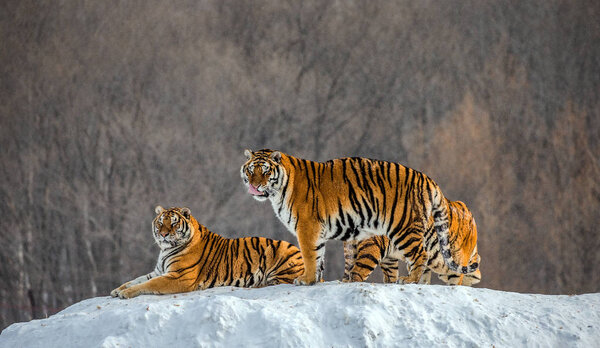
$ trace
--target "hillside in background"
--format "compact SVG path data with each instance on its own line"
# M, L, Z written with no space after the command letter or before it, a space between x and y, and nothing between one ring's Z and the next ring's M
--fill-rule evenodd
M448 198L466 202L477 220L483 279L479 286L498 290L554 294L600 292L598 221L600 217L600 5L598 1L489 2L469 1L364 1L342 2L320 1L131 1L125 2L8 0L0 4L0 242L0 329L13 322L44 317L84 298L106 295L113 287L152 269L158 252L150 233L154 205L187 205L202 224L227 237L263 236L296 242L275 217L270 204L256 202L245 192L239 174L244 149L272 148L303 158L321 161L344 156L361 156L397 162L422 171L437 181ZM344 270L341 244L331 242L327 249L326 280L340 279Z

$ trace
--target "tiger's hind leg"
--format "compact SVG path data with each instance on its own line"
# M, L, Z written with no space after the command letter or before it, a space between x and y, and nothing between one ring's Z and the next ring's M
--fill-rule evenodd
M423 284L427 285L431 284L431 271L428 267L423 273L420 280L419 280L418 284Z
M418 256L413 259L414 261L409 263L409 272L408 276L399 277L397 282L400 284L410 284L419 283L426 269L426 253L422 253L422 254Z
M344 263L345 261L344 274L342 280L344 282L350 282L351 278L351 271L354 266L357 254L357 246L359 242L358 240L351 240L343 242L344 250Z
M377 236L358 242L355 260L351 270L350 269L349 282L361 282L366 280L384 257L386 256L386 252L388 245L388 239L381 236ZM393 259L391 262L397 266L397 259ZM397 267L396 269L396 278L397 276Z
M281 284L293 284L295 279L303 274L304 270L304 263L299 250L295 247L289 244L285 250L282 246L275 254L275 259L271 261L272 265L268 271L266 277L266 286Z
M274 276L269 276L266 281L266 286L276 285L281 284L294 284L295 279L303 273L303 269L302 265L291 266L288 270L282 272L278 272L278 274Z
M402 233L393 237L392 242L395 248L403 253L408 267L408 276L399 277L397 283L404 284L418 283L426 269L427 269L428 255L425 249L424 238L424 233L421 228L414 227Z
M267 280L266 285L266 286L270 286L282 284L292 284L293 282L293 280L289 281L289 279L283 278L277 278L279 277Z
M383 274L383 283L396 283L398 279L398 274L399 270L398 268L399 260L394 258L385 258L380 264L381 269Z
M431 274L432 272L430 268L426 268L423 272L423 273L419 281L418 280L418 284L430 285L431 283ZM410 273L410 265L407 264L407 269Z

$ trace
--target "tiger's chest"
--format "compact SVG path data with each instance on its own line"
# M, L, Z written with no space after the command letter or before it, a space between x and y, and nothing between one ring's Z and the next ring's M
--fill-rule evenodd
M160 275L165 274L167 271L167 266L169 263L169 259L162 250L159 255L155 269L156 272Z
M274 210L275 214L280 220L292 235L297 236L296 227L296 223L297 219L289 208L285 204L277 202L273 199L271 202Z
M160 251L155 269L155 271L160 275L164 274L169 272L169 268L172 267L176 258L180 257L187 245L183 245L177 247L164 250Z

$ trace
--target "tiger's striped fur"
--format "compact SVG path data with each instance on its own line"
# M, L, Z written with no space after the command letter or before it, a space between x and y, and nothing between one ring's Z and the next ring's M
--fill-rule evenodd
M440 251L449 270L463 274L472 273L478 268L478 263L461 263L460 248L449 239L448 222L448 208L443 193L435 182L424 174L396 163L355 157L332 160L322 163L301 159L272 150L265 149L255 152L246 149L247 161L241 166L241 176L250 193L259 201L270 200L276 215L293 235L297 236L305 265L305 273L295 281L300 284L313 284L322 278L325 244L326 240L362 240L374 235L386 235L407 261L410 269L408 277L400 277L399 282L408 283L417 283L427 267L427 247L431 245L432 236L436 235Z
M398 262L403 259L402 253L392 247L387 236L375 236L366 240L344 242L345 270L343 281L348 282L365 281L378 264L381 268L385 283L396 282L398 275ZM477 251L477 228L471 212L463 202L457 201L447 201L448 207L450 239L456 244L460 245L462 263L473 262L479 262L480 258ZM419 283L430 284L431 271L435 272L442 281L451 285L464 285L469 286L479 283L481 279L481 274L479 269L471 273L461 274L450 271L442 258L437 240L435 233L430 240L431 246L426 247L428 255L427 267Z
M131 298L143 294L166 294L192 291L220 286L259 287L284 283L292 283L294 279L303 273L303 262L299 249L288 242L256 237L230 239L222 237L210 231L193 217L188 208L176 208L164 209L158 205L156 209L157 216L153 222L153 235L161 250L154 271L124 284L111 292L112 297Z

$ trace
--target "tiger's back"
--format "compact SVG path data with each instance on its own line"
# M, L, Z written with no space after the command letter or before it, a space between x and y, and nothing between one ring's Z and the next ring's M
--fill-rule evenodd
M204 289L219 286L256 287L286 283L289 284L293 283L294 279L303 273L303 261L299 249L287 241L274 240L262 237L251 237L232 239L228 239L206 230L209 234L206 238L204 243L199 244L197 249L201 256L195 258L196 270L197 275L194 287Z
M377 266L381 267L384 277L384 283L396 282L398 275L398 262L404 259L403 254L392 245L386 236L375 236L366 240L345 242L344 247L345 264L344 281L365 281ZM450 243L455 244L456 255L462 265L481 261L477 250L477 227L471 212L462 201L448 201ZM435 234L426 246L428 255L427 268L419 283L430 283L431 271L437 273L439 278L447 284L471 286L480 282L481 274L479 269L463 275L452 271L448 268L440 251L440 247L437 237Z
M154 271L124 284L110 293L125 299L142 294L161 294L185 292L221 286L259 287L284 283L291 283L304 272L304 263L299 249L289 242L259 237L250 237L233 239L225 238L209 230L195 219L187 208L171 208L166 210L161 207L157 207L158 216L153 221L154 238L161 249Z

